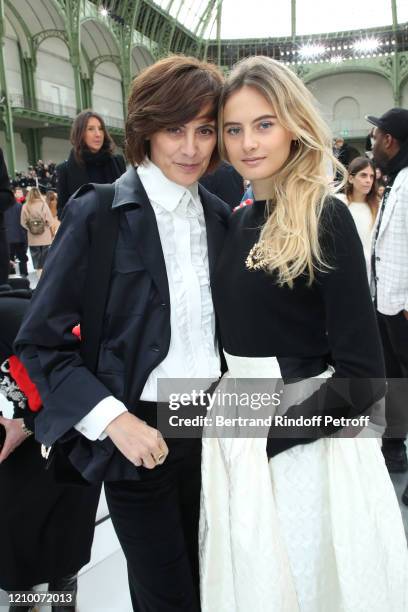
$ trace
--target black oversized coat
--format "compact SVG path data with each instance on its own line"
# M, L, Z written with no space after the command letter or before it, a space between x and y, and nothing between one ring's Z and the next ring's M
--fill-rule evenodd
M70 201L66 209L63 220L49 254L43 274L16 342L17 351L39 389L45 408L36 420L36 436L43 444L50 445L59 439L71 444L74 436L75 442L70 449L70 460L88 480L118 480L138 477L134 466L117 451L109 438L91 443L72 428L105 397L112 395L124 402L128 409L137 415L137 404L148 376L167 355L170 343L170 301L167 274L155 214L135 168L131 167L116 183L112 214L119 215L119 229L104 320L96 376L86 367L81 356L79 343L71 333L72 327L81 321L90 247L91 223L98 209L97 197L93 189ZM210 277L223 244L230 212L226 204L200 186L199 191L206 223Z
M58 217L61 219L63 210L70 197L82 186L90 182L90 178L87 172L86 164L79 164L76 160L72 149L69 156L70 157L56 167L58 203L57 204ZM106 177L106 181L99 182L112 183L124 173L126 169L125 161L122 155L111 155L104 166L101 170Z

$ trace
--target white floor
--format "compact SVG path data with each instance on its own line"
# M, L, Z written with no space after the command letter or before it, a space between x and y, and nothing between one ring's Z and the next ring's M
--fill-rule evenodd
M101 563L94 567L91 571L84 573L80 576L79 583L78 599L77 604L79 612L132 612L132 608L128 589L126 565L125 559L121 549L107 558Z

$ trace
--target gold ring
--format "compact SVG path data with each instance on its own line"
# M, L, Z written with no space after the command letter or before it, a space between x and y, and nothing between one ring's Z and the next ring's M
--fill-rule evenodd
M154 459L157 465L158 464L162 464L164 461L166 457L166 455L165 453L161 453L157 458L155 456Z

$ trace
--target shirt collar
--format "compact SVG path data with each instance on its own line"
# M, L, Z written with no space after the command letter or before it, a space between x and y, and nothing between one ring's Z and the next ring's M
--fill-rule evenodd
M127 204L133 204L138 202L136 175L136 168L132 166L129 166L125 173L114 182L115 190L114 198L112 204L112 208L114 209ZM143 198L143 193L141 197Z
M200 201L198 193L198 184L195 183L187 188L176 183L168 179L160 169L150 160L146 159L144 163L138 167L137 172L150 201L159 205L169 212L173 212L179 207L180 203L186 203L193 202L194 210L201 209Z

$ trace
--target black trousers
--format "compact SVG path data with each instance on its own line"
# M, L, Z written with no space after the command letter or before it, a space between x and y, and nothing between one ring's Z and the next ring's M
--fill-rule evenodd
M167 439L169 454L164 464L153 469L140 468L141 481L125 481L105 483L106 498L115 530L127 560L129 584L134 612L200 612L199 599L198 530L201 481L201 439L171 440Z
M387 315L377 312L379 326L383 348L388 388L385 401L386 430L383 437L383 442L399 444L404 440L408 431L408 321L402 312L395 315Z
M27 251L27 244L23 243L9 243L10 255L10 260L15 261L16 257L19 261L20 269L20 275L28 275L27 264L28 260Z

